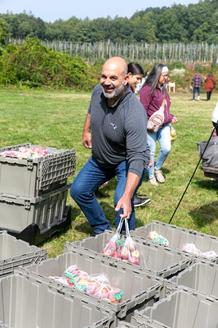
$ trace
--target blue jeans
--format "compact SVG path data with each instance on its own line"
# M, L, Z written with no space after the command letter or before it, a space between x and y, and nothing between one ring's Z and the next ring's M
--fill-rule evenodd
M128 169L126 160L122 162L113 169L106 169L98 164L94 158L90 158L81 170L73 182L70 190L71 196L75 201L81 209L84 214L88 220L93 230L93 234L99 234L107 230L112 230L109 222L106 218L102 208L98 202L95 195L96 190L105 182L109 180L115 176L117 177L117 184L114 196L114 205L115 207L124 192L127 178ZM135 215L133 203L132 204L132 212L130 217L128 221L130 230L135 230ZM115 223L117 227L120 220L121 211L117 211L115 215Z
M200 87L193 87L193 100L195 100L195 96L197 93L197 97L201 96L200 95Z
M148 175L149 179L153 178L154 176L154 171L155 169L159 170L162 166L168 155L171 149L170 125L171 124L165 124L164 126L160 128L157 132L149 132L148 130L147 140L150 150L150 160L152 164L148 169ZM155 160L156 142L158 141L160 145L160 151L156 162L155 164Z

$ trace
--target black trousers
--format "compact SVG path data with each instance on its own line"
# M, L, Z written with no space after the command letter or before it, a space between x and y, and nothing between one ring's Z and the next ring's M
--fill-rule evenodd
M210 100L212 92L213 91L207 91L207 100Z

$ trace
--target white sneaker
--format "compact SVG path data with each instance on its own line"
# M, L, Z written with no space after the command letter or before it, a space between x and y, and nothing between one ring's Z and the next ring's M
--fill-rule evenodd
M160 183L164 183L165 182L165 178L161 170L155 170L155 176L158 182Z
M157 186L158 186L158 183L155 177L153 177L149 179L149 181L152 185Z

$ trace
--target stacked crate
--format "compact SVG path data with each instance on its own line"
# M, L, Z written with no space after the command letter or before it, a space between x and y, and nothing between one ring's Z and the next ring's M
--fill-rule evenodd
M167 247L163 247L149 243L147 243L142 239L138 238L134 238L134 240L137 244L137 248L140 254L140 265L135 267L147 272L152 275L153 274L160 277L166 278L170 277L180 271L189 266L192 261L191 257L181 252L177 251L173 251ZM98 235L94 237L90 237L73 243L67 242L65 245L65 251L72 251L77 248L82 249L88 253L101 258L105 259L106 257L102 252L103 249L108 242L112 237L114 233L109 231L102 234ZM122 261L122 265L129 268L134 267L130 263L126 261ZM108 258L113 262L119 263L121 260L112 258Z
M159 234L163 236L168 240L169 244L168 248L182 252L188 255L196 258L207 259L205 256L206 252L214 251L217 255L210 258L210 262L218 262L218 238L214 236L175 226L176 225L168 224L158 221L152 221L152 222L142 227L136 229L132 234L134 238L139 238L150 244L153 242L147 238L150 232L155 231ZM194 246L201 251L201 254L197 256L196 254L192 253L188 253L183 250L185 245L187 243L196 245Z
M39 277L45 283L53 286L72 295L84 296L88 300L97 302L99 306L107 309L116 314L117 319L123 319L131 315L136 308L148 304L153 304L154 298L158 296L163 285L162 279L151 275L149 273L140 271L135 267L125 267L122 262L118 263L113 262L92 255L80 249L76 249L69 252L62 254L55 258L46 260L39 264L33 264L28 267L21 269L25 274L35 278ZM113 288L120 289L124 292L123 296L120 302L110 302L105 299L99 299L91 295L86 294L82 289L77 289L63 283L62 280L57 280L53 277L62 277L65 270L72 265L76 265L81 270L87 272L90 276L95 277L103 274L109 281Z
M68 225L70 221L70 217L66 203L69 186L67 183L67 178L74 173L76 164L75 150L59 150L55 148L48 148L48 155L34 158L24 158L4 156L5 152L15 152L22 148L29 149L32 147L40 147L29 144L23 144L21 145L11 146L0 149L0 229L6 230L10 233L18 237L31 243L38 243Z
M77 328L114 328L114 314L106 309L101 308L94 300L87 300L85 296L77 295L70 295L69 293L59 290L53 286L42 282L40 277L35 278L24 274L24 271L21 275L18 270L14 275L0 279L0 327L9 328L66 328L70 327Z
M153 277L158 277L162 278L162 285L156 295L153 295L153 302L142 304L137 307L133 307L134 310L130 316L124 316L117 327L154 328L203 328L207 327L218 328L218 263L218 238L216 237L157 221L153 221L147 225L139 228L132 232L132 236L137 245L140 255L140 266L135 266L119 259L110 258L101 252L113 235L113 232L106 232L100 235L94 237L90 237L80 241L65 244L65 251L70 253L79 250L85 252L95 258L100 258L104 261L109 261L110 265L119 265L118 263L122 262L122 266L129 270L133 268L144 273L148 272ZM167 246L157 244L148 238L154 230L168 241ZM198 254L185 252L183 246L188 243L193 243L201 252ZM206 258L205 254L210 255L213 250L213 256ZM129 279L130 285L133 280Z
M47 259L39 263L32 263L28 266L16 269L14 275L0 280L0 327L17 328L48 327L63 327L86 328L90 327L119 328L217 328L218 322L218 270L217 257L207 259L182 251L182 245L189 242L195 243L198 248L205 252L210 250L217 251L218 238L160 222L154 221L148 225L137 229L132 234L140 254L140 265L134 265L121 260L112 258L102 254L102 249L114 234L109 232L77 242L66 244L64 253L55 258ZM93 277L105 276L114 289L123 291L122 297L117 301L105 298L100 298L89 292L84 278L80 284L79 289L75 282L78 278L77 274L72 273L72 277L63 273L74 264L83 272ZM149 233L154 230L168 239L168 246L160 246L147 239ZM104 288L104 284L99 288Z
M14 272L14 270L19 266L25 266L29 265L33 263L38 263L42 261L47 259L47 252L39 247L29 245L26 241L18 240L14 237L10 235L5 231L1 231L0 234L0 278L1 278Z
M202 294L183 289L177 289L165 297L161 299L151 307L149 307L141 311L136 311L135 315L131 318L132 323L137 327L146 327L147 324L150 323L152 328L207 328L216 328L218 323L218 300L214 298L211 298Z
M154 221L143 227L136 229L133 234L139 238L143 238L144 242L151 243L147 238L151 231L155 231L165 237L169 243L168 247L173 250L179 250L188 256L192 257L193 261L189 266L169 279L169 284L176 289L164 295L152 306L142 310L135 312L131 319L132 324L136 327L146 326L148 323L154 328L181 328L186 327L195 328L203 328L207 327L214 328L218 328L218 238L214 236L209 235L157 221ZM188 253L183 250L183 246L188 243L195 245L200 252L197 254L194 247L194 253Z

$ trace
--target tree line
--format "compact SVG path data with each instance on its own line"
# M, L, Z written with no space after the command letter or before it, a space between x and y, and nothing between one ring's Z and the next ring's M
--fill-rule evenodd
M218 0L204 0L197 4L181 5L174 5L170 7L154 8L149 8L136 12L130 18L124 17L89 19L79 19L74 16L67 20L63 20L59 19L54 22L44 22L41 18L37 18L30 14L25 13L17 14L10 13L4 14L0 14L0 42L5 44L10 38L17 39L23 39L28 36L50 41L57 40L61 40L84 43L85 42L91 43L111 40L115 43L118 42L133 43L138 42L155 43L180 42L185 43L192 42L196 43L201 42L205 42L208 44L218 44Z

